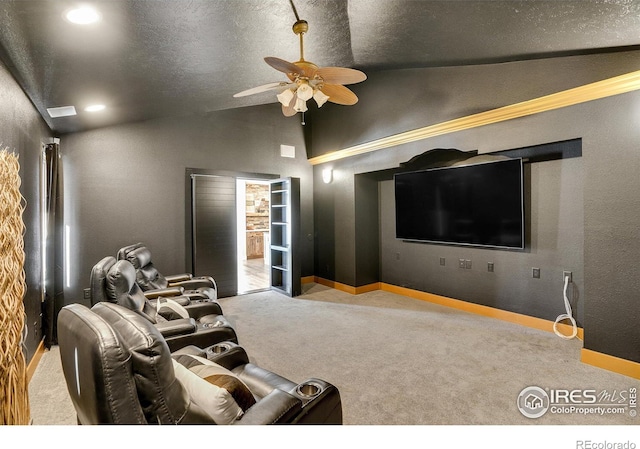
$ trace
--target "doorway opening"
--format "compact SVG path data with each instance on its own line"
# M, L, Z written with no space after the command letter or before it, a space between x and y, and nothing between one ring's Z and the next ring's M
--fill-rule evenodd
M238 294L269 289L271 284L270 275L270 184L268 180L242 179L238 178L236 182L237 220L237 252Z

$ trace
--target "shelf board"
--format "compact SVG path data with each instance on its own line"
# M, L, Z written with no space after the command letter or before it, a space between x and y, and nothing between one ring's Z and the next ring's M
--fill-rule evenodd
M273 265L272 268L273 269L285 272L287 272L289 271L286 267L282 266Z

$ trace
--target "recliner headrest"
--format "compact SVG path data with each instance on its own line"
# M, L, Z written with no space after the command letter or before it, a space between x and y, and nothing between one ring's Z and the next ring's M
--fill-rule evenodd
M119 260L110 269L106 279L106 292L110 302L123 306L140 314L152 323L156 323L158 318L156 307L151 305L136 281L136 272L131 263L126 260Z
M110 302L117 302L119 295L125 294L129 294L136 285L136 273L131 263L125 260L122 260L115 262L109 270L106 277L106 290Z
M151 262L151 253L149 249L145 247L139 247L132 251L127 254L126 258L133 266L136 270L146 266Z
M109 271L116 262L116 259L112 256L107 256L102 259L92 268L90 276L91 300L92 305L93 305L99 302L107 301L111 301L107 294L106 287L106 278Z
M117 260L122 260L126 259L127 254L133 250L140 247L144 246L143 242L140 242L120 248L117 253Z

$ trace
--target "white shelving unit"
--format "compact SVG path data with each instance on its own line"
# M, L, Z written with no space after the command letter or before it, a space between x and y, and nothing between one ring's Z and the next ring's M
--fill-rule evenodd
M298 248L299 228L300 217L299 210L300 193L299 188L299 178L287 178L272 181L270 187L270 249L271 271L271 288L276 289L290 296L300 295L301 289L300 268L297 255Z

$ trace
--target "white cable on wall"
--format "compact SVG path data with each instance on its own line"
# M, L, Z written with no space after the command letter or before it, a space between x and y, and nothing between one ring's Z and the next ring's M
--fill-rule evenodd
M563 295L566 312L566 314L562 314L557 317L554 323L553 328L555 334L562 338L567 339L572 339L576 337L578 330L576 322L572 315L571 307L569 301L567 297L567 291L569 283L569 276L565 276L564 283ZM572 327L572 331L571 335L565 335L558 331L557 326L561 321L566 320L564 319L570 320Z

